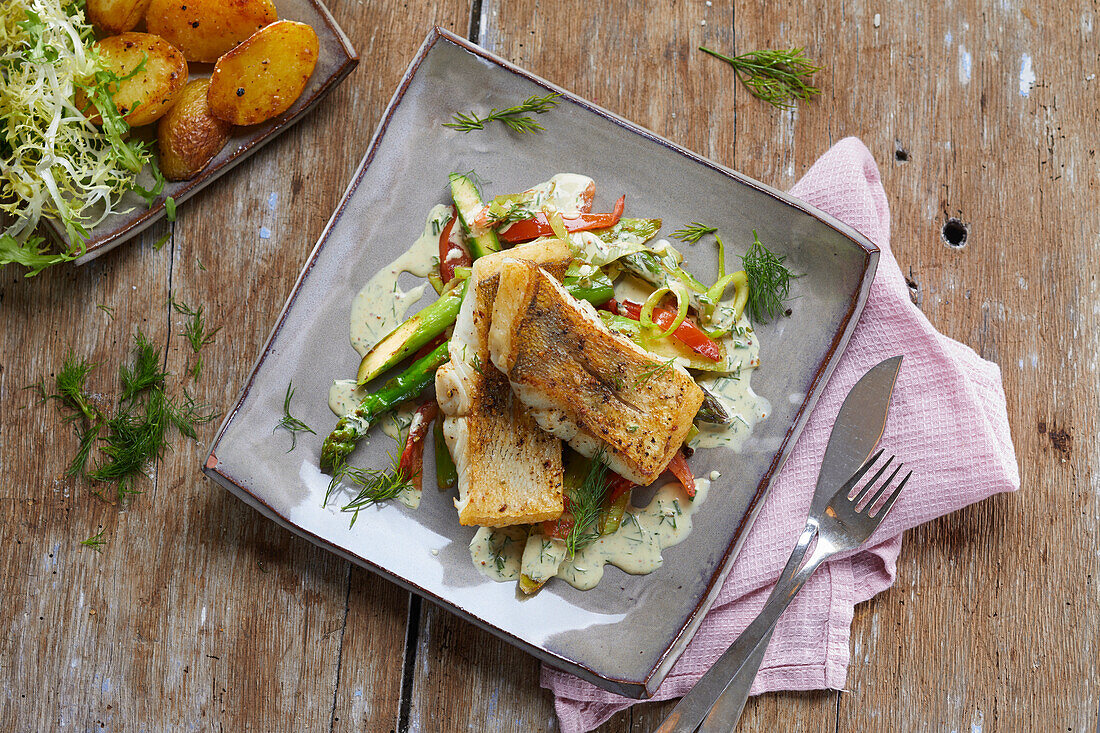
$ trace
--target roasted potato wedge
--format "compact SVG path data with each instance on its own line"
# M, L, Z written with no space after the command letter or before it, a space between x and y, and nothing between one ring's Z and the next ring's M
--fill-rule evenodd
M146 25L149 32L160 35L178 47L189 62L213 63L225 53L249 37L256 31L278 19L277 11L271 0L152 0L146 13Z
M148 33L128 32L98 40L93 46L104 61L107 68L124 80L112 86L112 97L118 110L132 127L142 126L155 121L165 114L178 97L188 80L188 67L182 53L164 39ZM103 121L94 106L80 93L76 102L93 123L99 124ZM144 59L144 66L134 73Z
M232 125L211 115L207 101L208 78L190 82L184 89L177 102L158 123L159 166L162 172L170 180L187 180L196 176L225 145L231 133Z
M86 7L87 20L100 29L111 34L119 34L134 29L144 17L151 0L87 0Z
M315 31L308 25L292 21L282 20L266 26L220 58L214 68L208 93L210 109L215 116L237 125L251 125L261 123L286 111L300 96L317 63L319 44Z

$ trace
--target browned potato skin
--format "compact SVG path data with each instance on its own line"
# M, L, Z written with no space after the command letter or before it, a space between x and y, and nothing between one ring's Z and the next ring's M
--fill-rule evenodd
M107 68L121 77L126 77L146 58L145 65L138 74L119 83L112 96L119 111L133 128L152 123L164 115L175 102L188 80L188 66L181 52L159 36L146 33L127 32L97 41L94 46L103 59ZM76 103L88 116L93 123L101 124L100 114L79 94Z
M144 17L151 0L87 0L86 7L87 20L100 29L110 34L119 34L131 30L137 26Z
M211 115L208 107L207 98L208 78L190 82L184 89L177 102L158 123L159 166L162 172L170 180L187 180L196 176L225 145L231 133L232 125Z
M225 53L246 39L259 29L277 20L278 16L272 0L152 0L146 13L146 24L148 31L162 36L182 50L187 60L193 62L213 63Z
M212 74L208 97L211 112L217 117L237 125L254 125L275 117L289 109L301 94L316 65L319 45L315 31L308 25L283 19L265 27L219 59Z

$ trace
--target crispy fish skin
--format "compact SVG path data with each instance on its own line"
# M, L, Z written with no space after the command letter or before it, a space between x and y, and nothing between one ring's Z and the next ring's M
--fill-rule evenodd
M461 525L501 526L535 523L559 517L563 511L562 452L560 440L540 428L524 405L515 397L506 377L491 364L487 340L491 314L498 287L500 266L506 257L524 257L540 263L561 277L572 258L568 245L558 239L521 245L511 250L479 258L474 264L467 293L459 313L449 347L451 359L436 372L437 399L445 416L443 432L457 469L459 497L455 502Z
M591 305L576 300L539 268L521 260L507 259L501 268L500 283L492 314L489 341L491 362L507 376L515 395L530 408L539 426L568 442L576 451L591 457L603 444L605 461L615 471L642 486L651 483L664 471L683 441L703 400L703 392L682 368L653 357L633 343L607 330Z

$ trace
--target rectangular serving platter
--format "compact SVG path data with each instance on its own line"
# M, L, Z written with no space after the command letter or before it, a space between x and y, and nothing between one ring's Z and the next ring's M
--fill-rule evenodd
M317 0L274 0L280 18L308 24L317 32L319 44L317 65L301 95L286 112L264 123L234 129L226 145L195 178L185 181L167 182L162 196L150 207L137 194L127 194L119 213L106 218L90 231L85 254L75 261L77 265L83 264L107 252L140 233L167 214L165 202L169 196L179 205L228 172L251 154L302 119L320 100L346 77L358 65L358 57L350 42L324 5ZM59 222L46 218L45 223L52 237L67 248L70 243L64 228ZM189 64L189 80L209 78L213 64ZM147 167L138 177L139 184L149 190L155 182ZM141 137L155 136L156 124L134 130Z
M652 695L690 639L720 589L758 510L843 350L865 302L878 259L878 248L850 227L800 201L703 158L511 64L438 27L428 35L393 96L356 175L305 266L238 401L219 430L203 470L208 476L282 526L435 602L550 663L612 691L634 698ZM317 469L321 440L336 421L326 402L331 380L354 376L359 360L349 341L349 310L355 294L374 273L405 250L420 233L429 208L448 201L447 173L475 170L491 194L520 191L561 171L584 173L597 181L596 210L607 210L625 192L628 216L662 216L664 234L697 219L719 227L732 255L745 252L753 230L801 276L793 283L792 315L759 328L762 364L752 377L752 388L772 402L772 411L738 453L725 449L698 451L691 462L697 476L720 472L687 540L664 551L664 564L650 575L632 576L609 566L600 586L583 592L553 581L534 597L520 597L514 583L495 583L474 569L467 549L475 528L459 526L451 493L437 490L430 457L426 463L422 504L416 511L391 503L366 510L350 528L349 515L321 504L329 478ZM499 125L466 135L442 126L454 112L504 107L547 90L561 93L561 105L539 118L546 131L522 137ZM296 451L271 436L289 383L296 389L295 413L320 434L299 439ZM377 431L351 457L358 466L385 466L394 442ZM687 266L697 274L716 272L714 247L684 246Z

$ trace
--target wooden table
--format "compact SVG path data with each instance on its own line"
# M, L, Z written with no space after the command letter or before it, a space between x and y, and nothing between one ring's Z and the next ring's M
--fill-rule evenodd
M523 731L556 729L551 696L538 685L538 663L495 638L278 528L199 475L214 424L164 454L141 495L123 509L96 499L87 486L62 475L76 440L23 387L56 369L69 347L103 364L91 388L112 394L118 361L138 326L162 348L168 370L181 375L190 356L168 293L204 309L221 331L204 352L206 367L196 396L223 410L233 403L301 267L343 191L400 76L431 24L441 25L695 151L777 187L788 188L835 140L858 134L876 155L891 202L894 249L917 303L936 327L1001 365L1023 482L1020 494L997 497L908 533L895 587L856 609L848 691L766 695L750 702L742 730L1093 730L1100 698L1100 485L1096 477L1100 293L1097 133L1100 122L1095 4L1032 3L736 2L725 0L652 3L515 0L334 0L329 6L361 54L361 65L323 107L186 205L173 226L162 222L140 238L81 268L59 267L27 281L12 267L0 273L0 518L5 551L0 559L0 730ZM726 66L695 51L704 42L725 51L799 45L824 66L821 98L786 114L752 99ZM670 705L650 703L616 715L600 731L649 731ZM101 528L108 543L100 555L78 544ZM160 252L150 246L168 231L172 238Z

